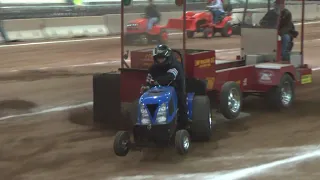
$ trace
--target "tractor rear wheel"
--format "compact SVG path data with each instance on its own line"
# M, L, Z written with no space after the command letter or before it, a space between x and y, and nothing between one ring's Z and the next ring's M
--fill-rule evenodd
M228 37L232 36L232 25L230 23L226 23L222 29L221 30L221 35L224 37Z
M138 115L139 105L139 100L135 100L131 105L130 114L130 120L132 121L132 125L135 125L137 122Z
M120 128L126 122L121 122L122 118L121 110L120 89L120 74L112 73L102 73L100 74L94 74L93 79L93 119L94 123L101 125L108 129L112 129L115 130Z
M193 100L192 120L191 129L192 140L201 141L206 141L211 139L212 133L212 117L211 112L210 101L208 97L206 96L195 96Z
M208 27L206 28L205 28L203 32L204 34L204 38L209 39L213 37L213 28Z
M160 32L159 37L159 42L162 44L167 44L168 42L168 35L169 35L167 31L164 29L163 28Z
M187 31L186 33L188 38L193 38L195 33L194 31Z

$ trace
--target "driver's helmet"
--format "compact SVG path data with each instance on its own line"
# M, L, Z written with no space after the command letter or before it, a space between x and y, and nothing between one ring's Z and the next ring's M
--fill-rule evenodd
M170 64L171 62L171 58L172 50L166 45L157 45L153 50L153 55L154 61L156 64L167 65L165 64Z

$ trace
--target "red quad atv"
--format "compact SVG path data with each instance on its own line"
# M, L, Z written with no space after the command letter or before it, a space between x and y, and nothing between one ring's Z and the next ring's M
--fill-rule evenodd
M190 12L186 12L186 24L187 36L188 38L192 38L196 32L203 32L203 36L206 38L210 38L214 36L215 33L220 32L223 37L230 37L232 34L232 28L231 21L232 19L231 12L227 12L219 17L219 21L215 26L213 23L213 16L211 12L210 11L200 12L192 12L188 11Z
M165 26L160 26L157 22L153 27L150 32L149 30L147 33L147 28L148 20L143 13L140 18L135 20L129 21L129 22L126 27L126 31L124 36L124 40L126 45L135 44L147 45L152 43L155 42L163 44L166 44L168 40L168 33L165 28Z

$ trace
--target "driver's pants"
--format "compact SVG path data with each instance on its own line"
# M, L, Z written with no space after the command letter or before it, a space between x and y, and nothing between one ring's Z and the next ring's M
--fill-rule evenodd
M5 41L8 42L9 40L9 39L7 35L5 29L4 31L2 24L3 26L3 22L1 20L0 23L0 34Z
M150 31L152 29L153 25L159 21L159 18L155 17L150 18L148 19L147 30Z
M185 93L181 91L177 91L178 100L178 104L179 112L178 110L179 115L179 119L178 120L180 127L185 128L188 124L188 110L186 102L186 99L187 97Z
M289 44L291 40L291 38L289 34L285 34L281 36L282 44L282 50L281 57L282 55L282 60L286 60L286 61L290 60Z
M214 24L218 23L219 17L225 13L219 10L213 10L211 11L213 15L213 22Z

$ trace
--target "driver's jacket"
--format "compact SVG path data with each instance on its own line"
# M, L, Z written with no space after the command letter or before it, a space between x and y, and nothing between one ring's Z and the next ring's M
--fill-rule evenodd
M155 17L160 19L161 15L160 12L159 12L154 4L152 4L148 5L145 9L145 14L147 18L153 18Z
M182 65L174 56L171 56L171 63L163 65L161 64L153 64L149 69L149 73L148 73L146 81L148 85L151 85L150 82L152 79L157 82L161 85L166 85L170 83L171 81L171 85L175 87L176 91L181 92L185 91L184 90L184 81L185 77Z
M222 12L225 12L223 6L223 2L220 0L215 0L217 1L212 1L210 5L206 6L212 10L218 10Z
M292 21L292 16L291 12L287 9L283 9L281 13L281 17L279 27L279 31L280 35L286 34L290 34L291 31L295 29L293 24Z
M293 24L292 21L292 16L291 12L287 9L286 8L281 11L281 13L279 25L279 34L281 35L290 33L290 31L294 30ZM264 17L262 18L260 22L267 22L267 26L270 28L274 28L277 27L278 20L278 16L276 10L272 9L273 10L268 11Z

